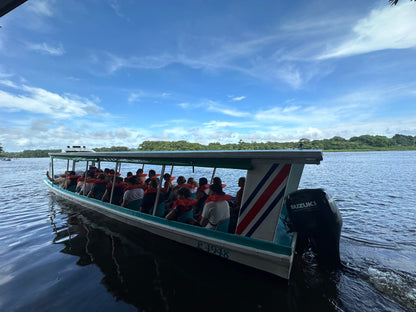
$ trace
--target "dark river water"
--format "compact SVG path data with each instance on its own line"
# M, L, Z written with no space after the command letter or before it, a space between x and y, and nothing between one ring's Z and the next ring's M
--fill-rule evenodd
M240 265L225 263L213 256L201 256L200 252L151 235L112 220L60 199L51 193L42 181L48 168L49 159L16 159L0 162L0 311L360 311L416 311L416 151L402 152L325 153L321 165L306 165L300 188L323 188L334 197L343 217L343 226L340 245L342 268L330 272L318 266L311 251L297 257L289 283ZM237 180L244 173L217 170L227 185L226 192L235 196ZM173 176L211 177L211 170L181 171L175 168ZM137 170L136 165L123 165L122 174ZM66 170L66 163L55 164L55 173Z

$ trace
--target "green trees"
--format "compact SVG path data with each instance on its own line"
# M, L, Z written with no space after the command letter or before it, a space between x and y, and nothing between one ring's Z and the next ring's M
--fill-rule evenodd
M135 149L131 149L125 146L118 146L95 148L96 152L138 151L190 151L213 150L261 150L314 149L321 149L325 151L358 151L381 150L416 150L416 136L397 134L390 138L377 135L364 135L352 137L349 140L335 135L332 139L314 140L303 138L296 142L245 142L241 140L237 143L232 143L222 144L219 142L213 142L206 145L188 142L184 140L176 141L144 141ZM48 153L55 152L60 152L60 150L26 150L22 152L10 153L4 152L0 142L0 155L4 157L24 157L29 158L48 157Z

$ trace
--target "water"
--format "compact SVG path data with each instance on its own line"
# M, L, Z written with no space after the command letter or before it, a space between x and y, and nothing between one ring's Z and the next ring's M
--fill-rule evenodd
M297 258L290 283L278 280L268 275L237 265L226 265L214 256L200 257L198 251L159 238L111 220L55 197L41 181L48 167L49 159L18 159L0 162L0 311L231 311L416 311L416 164L416 152L397 152L326 153L320 166L306 165L300 187L321 187L334 197L344 220L340 246L343 268L329 273L316 264L314 255L309 252ZM221 169L217 173L227 185L226 191L232 195L238 190L236 183L242 172L232 173ZM175 169L174 175L200 177L191 170L180 172ZM121 172L136 171L137 165L124 165ZM66 163L55 165L55 170L65 170ZM207 170L201 174L210 178L212 172Z

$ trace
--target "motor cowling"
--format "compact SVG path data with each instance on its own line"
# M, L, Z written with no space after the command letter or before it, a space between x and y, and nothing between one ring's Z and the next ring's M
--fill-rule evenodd
M287 196L285 201L287 210L289 231L297 232L300 240L307 240L310 244L313 250L317 255L319 262L329 265L340 265L339 247L339 243L342 224L342 218L333 198L321 189L304 189L293 192Z

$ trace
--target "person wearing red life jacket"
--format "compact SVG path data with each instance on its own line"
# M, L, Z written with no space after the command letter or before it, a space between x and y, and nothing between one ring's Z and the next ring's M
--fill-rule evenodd
M199 187L197 188L196 195L197 203L194 207L194 213L193 217L195 220L199 220L206 200L209 196L208 194L209 192L209 186L207 178L203 177L202 176L199 180Z
M127 207L129 202L135 201L143 198L144 194L143 186L139 184L139 183L136 176L131 176L127 181L127 186L123 196L123 201L121 205L121 206L126 207Z
M193 206L197 203L196 199L190 197L191 193L190 189L186 187L182 187L177 191L178 199L174 203L170 212L166 215L166 219L170 220L174 220L185 223L192 223L193 219Z
M93 186L91 190L88 194L88 197L93 198L100 200L101 200L104 194L106 189L106 185L108 184L108 180L106 180L104 174L99 174L97 178L95 180L93 184Z
M171 193L173 190L173 183L172 181L176 178L171 176L169 173L165 173L163 177L163 180L164 182L162 190L165 196L165 197L169 197Z
M141 212L149 214L149 213L153 212L154 205L156 200L157 191L159 183L159 179L152 179L149 184L147 189L145 192L143 199L142 205L140 209ZM158 203L162 203L165 199L164 193L160 192L159 196L159 200Z
M112 201L111 203L116 205L120 205L122 202L124 191L127 185L123 180L124 179L120 177L116 177L113 193ZM109 202L111 194L112 189L112 179L109 184L106 185L106 189L104 194L101 200L104 202Z
M91 190L95 181L94 174L95 173L89 172L91 173L87 173L87 178L84 182L82 186L80 191L79 192L80 195L87 195Z
M217 230L219 225L226 222L229 223L230 214L230 210L228 202L232 197L231 195L227 195L223 192L221 183L215 183L209 186L209 192L210 196L206 200L201 216L200 225L205 228ZM228 231L228 224L227 229Z

